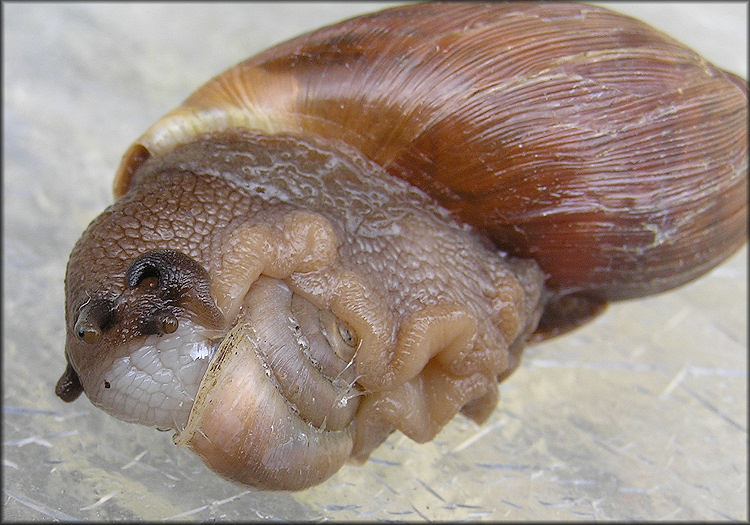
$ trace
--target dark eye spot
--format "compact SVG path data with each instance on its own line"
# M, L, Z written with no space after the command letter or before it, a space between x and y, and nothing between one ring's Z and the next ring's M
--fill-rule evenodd
M104 383L104 387L105 389L109 389L111 385L110 384L109 382L105 380Z
M80 340L88 344L94 344L98 342L101 338L102 334L100 329L96 326L89 324L79 324L76 328L77 332L76 334Z
M356 347L358 344L358 338L355 333L348 324L344 323L343 321L339 321L338 326L339 334L346 345L352 347Z

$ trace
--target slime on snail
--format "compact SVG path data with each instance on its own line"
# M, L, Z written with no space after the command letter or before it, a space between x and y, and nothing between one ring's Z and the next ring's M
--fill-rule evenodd
M685 46L641 22L598 7L574 4L424 4L395 7L335 24L271 48L215 77L146 131L126 152L114 181L115 202L90 224L71 252L66 275L66 369L55 390L67 402L85 393L94 405L121 419L175 432L175 443L189 447L213 470L232 481L270 489L299 490L325 481L349 459L362 461L396 429L417 442L429 441L459 412L481 424L498 403L498 385L517 368L526 344L567 332L600 314L608 302L660 293L701 276L743 246L747 231L747 82L710 64Z

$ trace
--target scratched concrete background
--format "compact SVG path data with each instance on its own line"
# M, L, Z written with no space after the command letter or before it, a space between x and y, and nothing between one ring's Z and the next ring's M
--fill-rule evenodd
M301 493L268 493L229 484L212 474L190 453L172 445L170 435L118 421L93 408L85 398L67 406L53 395L53 386L64 367L63 278L68 252L88 222L111 202L110 179L126 146L153 122L211 76L270 45L326 23L379 8L385 4L63 4L3 3L4 72L3 401L3 515L6 520L90 519L102 520L163 519L389 520L650 519L747 520L747 249L696 283L660 296L613 307L595 323L569 336L529 349L521 369L503 385L501 405L482 428L458 417L430 444L418 445L396 434L362 467L348 466L323 485ZM747 4L619 4L616 9L641 17L686 42L718 64L747 77Z

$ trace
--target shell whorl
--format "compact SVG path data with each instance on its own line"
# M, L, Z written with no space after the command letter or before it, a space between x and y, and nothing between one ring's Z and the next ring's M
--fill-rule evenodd
M708 63L685 46L641 22L598 7L584 5L513 3L481 6L461 4L422 4L396 8L335 24L279 45L224 72L189 97L184 104L155 124L126 152L115 182L115 195L123 194L136 167L150 155L159 155L195 134L239 126L344 141L393 174L417 186L492 239L498 248L514 256L534 258L548 275L547 286L558 294L583 293L604 301L636 297L669 289L703 274L744 244L747 230L747 82Z

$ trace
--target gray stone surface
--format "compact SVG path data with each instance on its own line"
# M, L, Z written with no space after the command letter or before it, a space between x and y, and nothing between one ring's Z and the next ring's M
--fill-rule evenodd
M432 443L420 445L394 434L363 467L347 466L324 485L299 493L269 493L232 485L211 473L188 451L174 447L168 434L118 421L93 408L85 398L67 406L54 396L53 387L64 367L63 278L68 253L87 223L111 202L111 177L124 150L144 129L213 75L272 44L329 22L377 8L384 4L56 4L4 3L3 354L3 515L6 520L89 519L369 519L400 520L455 519L650 519L747 520L747 249L699 281L672 292L611 307L598 321L572 335L529 349L521 369L501 387L502 401L487 423L479 428L459 416ZM616 8L645 19L691 45L714 62L747 77L747 3L724 4L616 4Z

